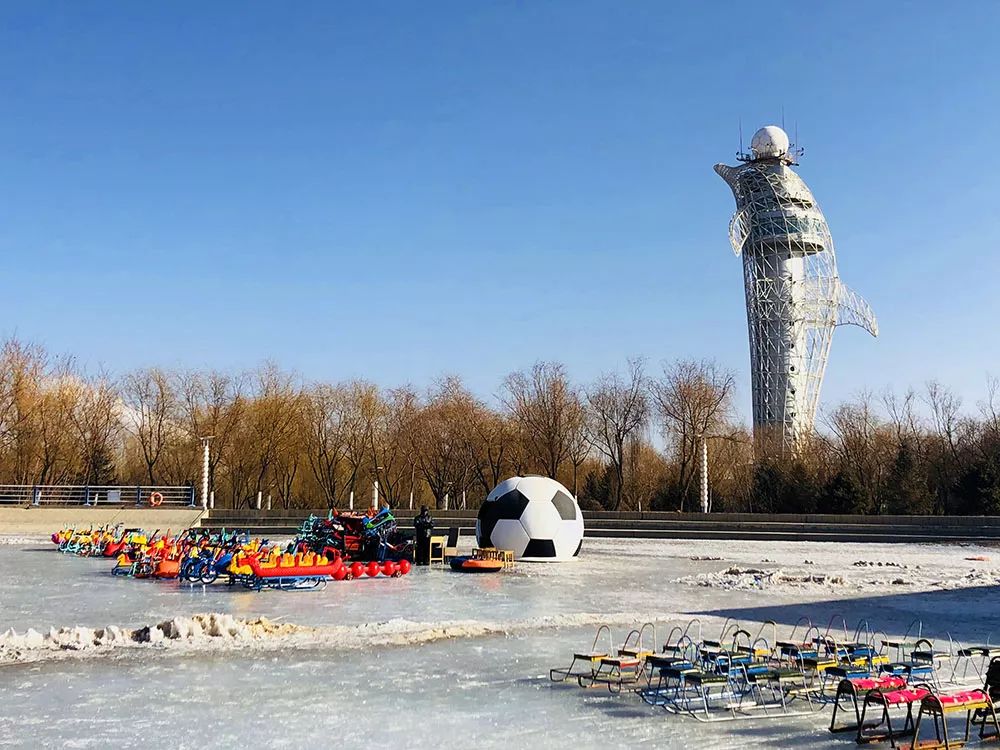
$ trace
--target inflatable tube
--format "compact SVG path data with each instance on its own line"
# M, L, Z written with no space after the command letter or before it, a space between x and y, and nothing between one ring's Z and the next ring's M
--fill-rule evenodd
M244 559L256 577L263 578L296 577L307 576L334 576L338 570L344 566L339 558L329 564L320 566L314 565L310 566L300 565L261 568L259 561L253 557L248 557Z
M457 572L474 573L487 573L498 572L502 570L504 566L503 562L496 560L487 560L477 559L467 556L458 556L450 559L450 565L452 570Z
M180 568L180 562L177 560L162 560L156 565L155 574L157 578L174 578L178 577Z
M163 501L163 494L157 491L153 491L149 497L149 504L154 507L161 505Z

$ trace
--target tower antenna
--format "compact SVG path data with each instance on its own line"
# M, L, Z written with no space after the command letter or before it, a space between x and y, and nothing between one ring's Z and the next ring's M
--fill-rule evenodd
M742 156L744 149L743 142L742 125L742 121L741 116L738 120L739 140L739 150L737 154L738 156Z
M784 106L782 103L781 108L781 124L782 130L785 130L785 119Z

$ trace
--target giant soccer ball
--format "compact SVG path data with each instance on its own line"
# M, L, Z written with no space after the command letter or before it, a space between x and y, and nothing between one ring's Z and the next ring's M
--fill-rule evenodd
M501 482L487 497L479 511L476 527L477 540L480 547L492 547L513 551L515 559L540 562L567 561L578 555L581 548L584 529L583 517L575 498L563 485L553 479L537 476L516 476Z

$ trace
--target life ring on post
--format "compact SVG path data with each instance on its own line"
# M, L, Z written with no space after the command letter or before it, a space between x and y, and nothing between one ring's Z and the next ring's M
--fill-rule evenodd
M160 506L163 501L163 495L159 491L155 491L150 494L149 499L149 504L154 507Z

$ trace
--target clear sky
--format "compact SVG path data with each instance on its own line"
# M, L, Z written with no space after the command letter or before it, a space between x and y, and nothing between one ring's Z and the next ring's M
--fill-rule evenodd
M824 392L825 406L859 391L941 379L974 403L989 371L1000 374L1000 252L1000 69L1000 2L853 3L493 2L30 2L0 4L0 252L5 262L0 329L119 372L141 365L242 368L270 358L310 379L370 378L380 383L426 385L442 373L460 373L474 390L488 397L506 372L541 359L561 360L583 382L633 356L714 358L738 371L741 403L748 410L748 352L741 268L726 239L733 197L710 167L735 156L740 121L746 141L758 126L782 120L807 150L799 170L828 215L844 280L869 300L881 321L880 340L851 327L837 330Z

